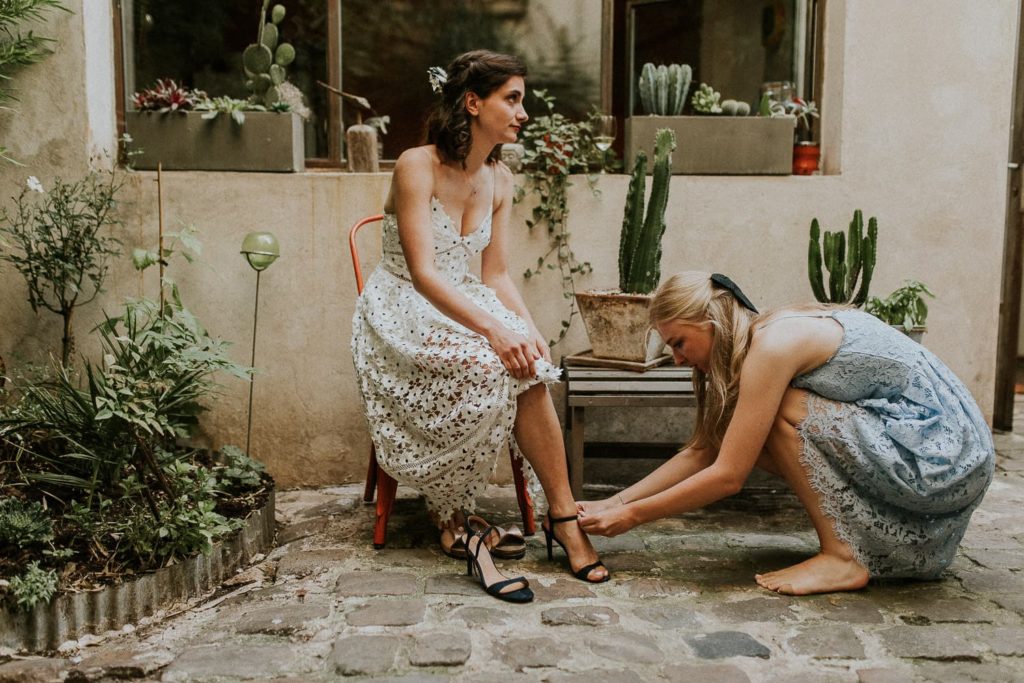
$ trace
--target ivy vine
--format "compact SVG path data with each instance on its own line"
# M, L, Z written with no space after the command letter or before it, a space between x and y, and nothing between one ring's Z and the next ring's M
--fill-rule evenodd
M591 169L609 163L593 143L593 114L584 121L573 121L554 110L555 98L542 89L532 93L542 105L545 113L532 119L523 132L525 186L516 186L515 202L523 200L527 194L537 194L540 200L525 223L531 232L536 226L545 225L549 238L549 246L546 252L538 257L536 265L523 273L525 280L540 275L547 270L558 270L563 296L567 301L568 311L563 318L557 338L548 342L553 347L565 338L573 320L579 313L575 300L575 277L592 273L591 263L577 259L570 244L570 235L566 226L569 211L567 196L571 174L587 173L588 184L595 196L601 193L596 186L597 176L590 173Z

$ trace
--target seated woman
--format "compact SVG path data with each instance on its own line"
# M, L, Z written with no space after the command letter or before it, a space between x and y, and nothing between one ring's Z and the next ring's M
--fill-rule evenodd
M524 454L547 497L549 513L543 530L566 549L574 575L589 582L607 581L609 574L577 522L575 504L569 486L560 427L546 384L559 380L547 346L507 272L514 184L512 173L498 159L501 144L514 142L528 117L523 107L525 67L515 57L476 50L457 57L446 70L431 68L437 99L428 122L428 144L404 151L396 163L383 226L383 259L365 285L353 321L352 350L365 412L380 467L398 481L421 492L442 531L442 546L446 553L465 557L467 541L456 529L473 521L463 519L460 510L472 510L475 498L484 490L498 453L506 444ZM471 261L480 254L481 278L470 272Z
M692 510L738 492L755 465L784 477L809 514L820 543L820 554L794 566L754 577L761 587L790 595L861 589L871 577L936 577L952 560L972 514L993 477L994 449L988 425L967 389L935 355L894 329L860 310L812 305L786 308L759 315L737 286L722 275L686 271L667 280L657 290L650 307L650 320L671 349L676 363L692 366L698 407L695 434L687 447L654 472L617 496L603 501L579 503L582 527L590 534L615 535L651 520Z

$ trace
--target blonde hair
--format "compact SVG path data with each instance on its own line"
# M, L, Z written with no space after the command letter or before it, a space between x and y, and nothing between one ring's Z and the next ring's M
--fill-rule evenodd
M654 326L674 320L692 324L710 322L714 331L708 373L693 367L693 383L697 406L696 430L687 446L717 450L720 446L737 401L741 369L751 342L754 324L761 316L746 308L727 290L713 286L710 273L698 271L687 271L672 276L663 282L656 291L649 306L650 323Z

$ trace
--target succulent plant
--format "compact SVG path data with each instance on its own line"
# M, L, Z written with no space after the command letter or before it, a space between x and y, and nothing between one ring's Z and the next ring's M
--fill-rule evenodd
M153 111L160 112L185 111L194 109L207 98L206 93L200 90L194 90L184 86L171 79L158 79L154 87L137 92L132 95L132 105L139 111Z
M748 103L732 99L728 99L721 102L721 111L723 115L730 116L747 116L750 114L751 108Z
M809 278L813 293L819 302L862 306L867 300L873 269L875 265L878 227L875 216L869 219L867 236L863 234L863 213L858 209L851 220L848 239L842 231L824 232L823 239L817 218L813 219L810 228L809 257ZM828 288L826 292L822 269L823 263L829 273ZM856 288L860 278L860 288Z
M243 51L242 60L246 78L245 85L251 94L251 101L271 109L281 98L279 88L286 80L286 69L295 59L295 48L289 43L280 41L279 27L286 14L284 6L277 4L271 9L269 22L267 19L267 7L270 0L263 0L260 16L260 24L256 43L251 44Z
M638 86L643 110L646 114L666 116L678 116L682 111L692 80L692 70L689 65L669 64L655 67L653 63L646 63L642 68Z
M721 94L705 83L701 83L699 88L694 94L691 103L695 112L705 114L715 114L722 113L722 108L720 104Z
M619 251L619 288L623 293L644 294L652 292L658 285L660 278L661 242L665 229L665 218L671 169L671 153L676 147L675 135L671 129L658 129L655 138L654 162L651 193L645 217L644 210L647 158L643 151L638 152L627 194Z

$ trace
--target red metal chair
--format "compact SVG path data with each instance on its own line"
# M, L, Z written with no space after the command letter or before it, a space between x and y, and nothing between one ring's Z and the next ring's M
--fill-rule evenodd
M373 503L376 490L376 520L373 537L373 546L378 549L383 548L386 541L387 525L393 506L398 483L389 475L378 467L375 449L371 442L371 446L364 495L364 502ZM522 517L524 535L533 535L536 531L532 499L526 488L521 459L510 453L512 469L518 503ZM380 214L364 218L356 222L349 231L349 244L358 294L362 293L364 284L356 240L358 233L363 226L383 220L384 216Z

